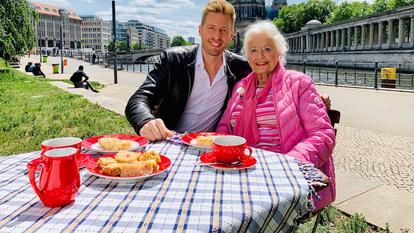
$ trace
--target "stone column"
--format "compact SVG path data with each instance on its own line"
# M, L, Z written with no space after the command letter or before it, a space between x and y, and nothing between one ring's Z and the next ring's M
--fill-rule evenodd
M414 15L412 16L411 17L411 25L410 29L411 27L410 33L410 37L411 47L413 47L414 49Z
M398 43L398 47L401 48L402 48L403 44L404 36L404 31L403 24L404 20L403 18L399 18L399 24L398 39L399 37Z
M354 36L355 46L355 50L357 50L358 46L358 35L359 37L358 32L358 26L355 26L354 29Z
M345 28L342 28L341 32L343 33L341 33L342 39L341 46L341 50L343 50L345 46Z
M389 20L388 21L388 31L387 46L388 49L391 48L392 43L393 31L392 24L393 20L391 19Z
M335 32L336 39L335 37L336 41L335 46L335 50L338 51L340 47L339 42L340 42L339 37L340 31L338 28Z
M375 24L371 23L369 29L369 42L368 40L369 45L368 48L371 49L373 48L373 44L374 30L374 25Z
M380 21L379 23L378 32L378 40L379 48L382 48L383 40L383 22Z
M330 31L330 44L331 50L329 51L333 51L334 49L334 31L332 31L334 30Z
M320 33L317 33L316 36L316 42L317 46L316 47L316 51L319 51L320 49L320 44L321 38L320 37Z
M322 32L321 35L321 50L319 51L324 51L325 45L325 32Z
M325 49L326 47L325 51L328 51L330 46L329 45L330 39L330 35L328 30L327 32L324 33L326 33L325 44Z
M361 25L361 49L364 49L365 47L365 31L366 25Z
M351 30L352 30L350 26L348 29L348 33L347 44L348 50L351 50Z

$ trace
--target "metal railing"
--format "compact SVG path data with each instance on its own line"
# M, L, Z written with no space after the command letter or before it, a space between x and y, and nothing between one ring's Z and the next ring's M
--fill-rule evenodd
M389 64L374 62L370 63L371 69L365 68L366 69L358 68L360 64L352 63L344 63L340 64L336 63L334 67L321 64L311 64L304 62L301 64L296 63L294 64L286 64L287 69L291 69L303 72L311 77L315 83L324 84L329 84L337 86L357 86L377 88L389 88L409 90L414 90L414 74L405 72L401 68L401 64ZM396 79L384 79L381 78L381 68L396 68Z

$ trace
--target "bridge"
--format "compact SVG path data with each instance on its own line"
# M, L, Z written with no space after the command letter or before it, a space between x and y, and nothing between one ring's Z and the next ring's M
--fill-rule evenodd
M360 68L373 68L375 61L386 66L401 64L401 68L405 70L414 71L414 5L410 5L393 10L364 17L323 25L318 20L311 20L299 31L285 35L289 45L289 52L287 59L289 63L300 63L305 60L309 63L314 63L330 65L335 65L336 61L340 64L349 63L353 64L357 63L366 63L366 67Z
M147 49L143 50L131 50L133 51L127 53L125 52L119 52L117 55L117 60L122 63L140 63L144 61L151 56L159 55L166 49Z

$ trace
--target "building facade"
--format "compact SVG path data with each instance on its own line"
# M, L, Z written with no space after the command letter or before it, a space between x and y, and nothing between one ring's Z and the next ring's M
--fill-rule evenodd
M289 52L288 61L297 61L305 59L309 61L319 61L323 63L332 63L343 60L358 62L374 61L383 62L406 62L412 64L414 56L414 4L391 11L327 25L322 25L319 21L313 20L308 22L300 31L285 35L289 45Z
M53 48L60 47L61 42L60 39L60 30L61 22L63 25L63 48L67 50L70 49L76 49L81 47L81 22L82 20L76 12L72 10L62 9L64 14L60 15L60 9L55 6L38 2L30 2L31 6L40 16L40 20L36 23L35 28L37 35L37 46L45 48Z
M107 52L107 48L111 39L112 39L112 34L111 36L112 31L110 23L98 17L94 16L81 16L82 20L83 20L81 25L82 31L82 49L91 49L97 52Z
M265 0L228 0L235 8L236 14L236 23L235 28L236 32L238 32L242 35L244 35L245 29L248 25L258 20L270 19L271 20L278 16L278 12L285 6L287 5L287 0L273 0L271 5L266 6Z
M170 39L164 30L141 22L137 20L129 20L124 24L128 27L132 27L137 29L138 31L138 46L139 48L150 49L164 49L170 47Z
M192 44L193 46L195 43L195 37L190 37L192 36L188 37L188 42Z

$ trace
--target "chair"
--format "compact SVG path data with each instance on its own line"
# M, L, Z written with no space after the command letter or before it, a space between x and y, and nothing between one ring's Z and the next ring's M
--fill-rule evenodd
M330 119L332 127L335 127L335 125L336 124L340 122L341 113L337 110L335 110L329 109L328 111L328 115ZM337 129L335 128L335 134L336 136Z
M312 233L315 233L321 217L320 216L323 209L321 209L316 212L310 213L303 216L299 219L299 223L304 223L311 219L312 217L316 215L316 219L312 230ZM335 127L335 124L339 123L340 121L341 114L340 111L336 110L329 109L327 113L331 122L332 127ZM338 129L334 128L335 130L335 134L336 136L337 130Z

